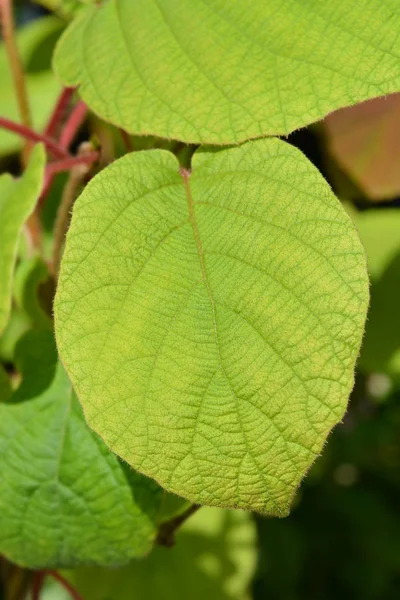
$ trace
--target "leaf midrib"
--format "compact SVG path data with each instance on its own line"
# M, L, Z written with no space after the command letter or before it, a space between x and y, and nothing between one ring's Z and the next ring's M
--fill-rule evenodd
M182 168L181 173L183 178L188 208L190 222L192 227L197 250L199 260L203 278L211 304L214 320L215 332L216 334L215 304L214 300L208 280L207 274L204 261L204 253L196 220L194 209L194 204L189 182L190 173Z
M246 447L247 453L257 468L259 474L267 485L266 478L256 460L249 444L240 413L240 401L231 383L223 365L222 357L220 347L218 334L215 301L211 289L208 279L204 259L204 252L196 219L194 208L194 203L189 183L190 172L181 168L181 175L183 179L186 195L190 222L192 227L204 283L208 294L212 311L214 333L218 358L219 366L218 370L222 371L236 404L238 420ZM267 492L269 500L273 505L279 515L285 514L275 501L267 486Z

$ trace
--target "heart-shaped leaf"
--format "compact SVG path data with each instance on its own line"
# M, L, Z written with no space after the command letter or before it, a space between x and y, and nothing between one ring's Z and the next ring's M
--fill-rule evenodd
M353 371L361 340L368 299L368 285L364 253L351 221L319 173L297 149L275 138L217 152L195 153L192 173L180 172L175 156L163 150L133 153L113 163L92 180L76 203L61 270L55 306L56 329L60 354L82 403L87 420L113 450L141 472L156 479L163 487L198 503L284 514L302 477L320 451L330 429L342 418L353 382Z
M30 332L20 342L18 360L23 376L21 385L14 393L8 403L0 403L0 552L15 563L33 568L72 566L80 564L117 565L149 552L156 533L156 515L162 496L162 491L155 483L132 471L120 462L88 427L64 370L58 361L52 334L48 332Z
M35 205L41 189L44 174L45 158L44 147L39 144L33 149L29 164L20 179L15 180L8 174L0 175L0 311L0 334L7 324L10 311L13 277L19 239L22 228L24 223L31 213Z
M164 137L199 143L230 144L265 135L284 134L322 118L332 110L400 89L400 37L400 13L398 0L359 0L355 2L308 0L234 0L109 0L101 6L90 7L71 25L56 49L55 69L66 85L79 85L82 97L99 116L135 134L154 134Z

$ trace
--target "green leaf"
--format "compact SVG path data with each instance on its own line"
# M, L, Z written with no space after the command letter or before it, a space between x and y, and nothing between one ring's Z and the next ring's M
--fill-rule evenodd
M21 28L17 35L17 43L25 70L27 87L32 113L34 127L37 131L43 129L60 91L60 85L50 70L50 60L56 40L61 32L63 27L62 21L54 17L45 17ZM20 118L8 58L3 44L0 44L0 76L1 80L0 97L1 115L18 122ZM0 129L0 155L8 154L17 151L22 147L23 139L15 134L5 130Z
M93 3L97 0L34 0L34 2L46 8L46 9L54 12L58 15L65 19L71 19L87 4Z
M20 387L16 390L8 404L0 405L0 552L15 563L33 568L72 566L82 564L113 565L123 564L133 557L142 556L150 550L156 531L154 515L158 509L162 492L154 483L124 466L86 425L69 381L57 357L52 334L48 332L30 332L19 345L19 362L23 377Z
M11 396L12 392L11 383L9 378L1 363L0 364L0 402L4 402L8 401Z
M397 196L400 192L400 94L394 94L390 96L369 101L356 106L339 110L328 116L324 123L329 150L349 175L371 199L383 199Z
M354 210L349 214L354 221L367 255L368 269L372 282L376 281L382 277L389 264L394 261L400 250L400 210L395 208L391 209L386 209L377 208L359 212Z
M82 568L68 574L69 579L77 588L85 600L145 600L152 598L159 600L244 600L251 578L254 573L256 560L256 537L255 526L249 514L241 512L231 512L209 508L202 508L198 513L189 519L178 533L176 545L171 549L156 547L148 559L141 562L133 562L128 566L119 570L111 570L88 568Z
M52 321L50 317L52 297L54 291L54 287L49 279L49 272L47 266L39 256L21 261L15 272L14 289L14 295L17 305L23 310L30 320L33 326L45 329L52 328ZM50 291L48 302L47 313L42 304L42 290L47 290L47 285L49 285Z
M360 213L355 213L353 217L366 250L368 259L368 266L371 277L371 302L360 359L360 367L367 372L380 372L385 373L397 379L400 379L400 320L399 316L400 296L400 209L373 209Z
M11 363L14 361L16 347L21 338L31 327L31 323L25 312L17 307L13 307L6 327L0 337L0 360Z
M43 145L37 145L33 150L28 166L20 179L15 180L8 174L0 175L0 279L1 283L0 292L0 334L4 329L8 320L11 302L13 275L20 234L24 223L33 210L41 190L45 163L45 153Z
M334 109L400 89L399 61L400 57L400 12L398 0L361 0L354 2L310 0L306 3L295 0L217 0L110 0L101 6L90 7L79 16L62 38L55 52L55 70L66 85L79 85L82 97L98 116L136 134L150 134L197 143L230 144L265 135L284 134L322 118Z
M368 285L364 253L351 221L319 173L297 149L275 138L213 153L195 153L193 174L181 173L174 155L162 150L133 153L113 163L92 180L76 203L62 264L55 306L55 322L60 354L83 406L88 423L116 453L141 472L155 479L166 489L200 504L249 509L285 515L299 482L320 451L331 428L342 418L353 383L353 369L360 345L368 299Z

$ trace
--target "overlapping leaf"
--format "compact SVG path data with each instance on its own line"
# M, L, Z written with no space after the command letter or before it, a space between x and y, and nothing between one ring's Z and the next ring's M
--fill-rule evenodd
M69 381L57 357L52 335L48 332L30 332L20 343L18 360L23 376L22 382L9 401L0 405L0 553L16 563L34 568L70 566L81 564L116 565L126 563L130 558L143 555L150 550L156 531L155 519L163 492L151 481L123 466L87 426Z
M166 151L137 152L115 162L92 180L76 203L61 270L55 308L58 347L91 426L113 450L141 472L156 479L164 487L198 503L285 514L299 482L321 448L330 429L342 418L353 382L353 369L360 345L368 299L368 287L364 253L351 221L320 175L298 150L277 139L254 141L235 149L195 154L192 174L180 173L176 158Z
M52 307L52 298L54 290L54 285L49 279L49 272L47 266L40 257L36 256L21 261L15 273L14 290L14 296L16 304L24 313L29 319L32 325L41 329L47 329L52 328L52 321L50 316ZM45 298L44 290L49 292Z
M69 85L80 85L81 96L98 115L132 133L157 135L189 142L227 144L271 134L287 134L295 129L320 119L334 109L400 89L400 41L398 35L400 24L400 10L397 0L360 0L356 2L333 0L329 2L289 0L217 0L109 0L101 6L91 7L72 24L56 50L55 67L62 80Z
M0 402L5 402L11 397L12 391L10 379L0 363Z
M36 3L41 5L47 9L52 11L61 17L70 20L87 4L93 3L97 0L34 0Z
M0 360L12 363L14 359L16 347L22 336L30 329L31 323L29 318L24 311L16 307L13 307L6 327L0 337Z
M42 145L37 145L32 152L29 164L27 168L20 179L15 180L8 174L0 175L0 311L0 334L7 324L10 308L14 267L20 234L24 223L31 213L35 205L41 189L44 172L45 160L45 152Z

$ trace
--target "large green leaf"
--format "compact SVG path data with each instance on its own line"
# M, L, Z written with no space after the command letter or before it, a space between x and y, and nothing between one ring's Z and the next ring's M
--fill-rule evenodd
M150 598L160 600L244 600L255 568L256 556L256 544L255 526L250 516L242 512L224 511L220 509L202 508L197 514L189 519L178 533L176 545L171 549L155 548L149 558L141 562L135 561L123 569L113 570L90 568L81 568L69 573L68 577L85 600L146 600Z
M126 563L130 558L143 555L149 551L156 532L155 517L163 493L155 483L132 471L122 464L87 426L69 381L57 357L52 335L48 332L30 332L19 344L19 362L23 377L22 382L9 401L0 405L0 552L15 563L34 568L69 566L80 564L114 565Z
M0 175L0 300L0 334L7 324L10 310L12 290L13 276L20 234L24 223L31 213L35 205L41 189L44 172L45 160L45 153L43 145L37 145L33 150L28 167L20 179L15 180L8 174Z
M26 73L26 81L32 112L34 127L39 130L43 128L60 90L60 86L50 69L50 60L56 40L61 32L63 25L59 19L52 17L46 17L23 27L18 33L17 42ZM8 58L3 44L0 44L0 115L18 122L20 118ZM21 137L13 133L0 129L0 154L10 153L18 150L22 145L23 141Z
M364 212L352 214L367 253L369 270L372 282L371 291L371 304L360 359L360 366L368 372L383 372L397 379L400 378L400 223L400 209L385 210L373 209Z
M76 203L62 266L55 305L56 328L60 355L71 377L91 427L101 435L112 450L167 489L198 503L284 514L302 477L320 450L330 429L342 418L353 382L353 370L362 334L368 298L368 286L364 253L351 221L318 172L296 148L273 138L214 153L195 153L192 175L181 172L174 155L162 150L133 153L113 163L92 180Z
M55 69L66 85L80 85L81 96L98 115L132 133L149 134L191 142L227 144L270 134L287 134L295 129L320 119L334 109L400 89L400 37L400 10L398 0L359 0L355 2L339 0L234 0L110 0L99 7L89 7L70 27L55 51Z

